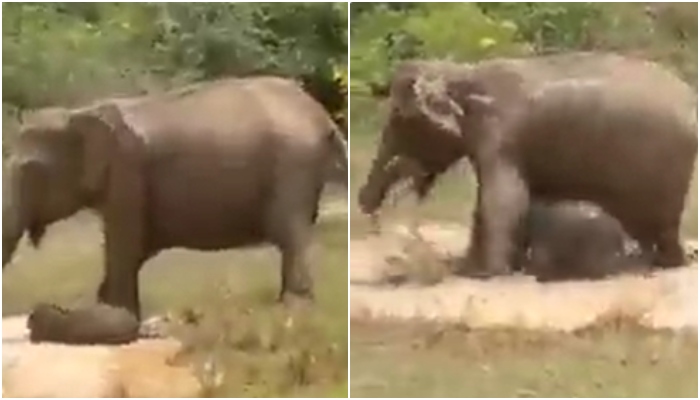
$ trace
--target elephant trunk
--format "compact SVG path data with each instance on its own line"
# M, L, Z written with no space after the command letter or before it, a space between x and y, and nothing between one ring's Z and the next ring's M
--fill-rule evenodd
M370 171L364 184L359 191L358 200L361 211L365 214L370 215L374 214L381 205L386 195L391 180L387 177L391 161L396 157L389 148L384 140L383 140L372 163Z
M38 247L44 235L46 228L46 224L40 216L38 209L38 203L44 200L44 196L39 192L29 190L28 187L32 186L28 181L27 175L16 169L11 167L8 176L3 179L3 255L2 263L4 268L11 261L17 246L23 235L27 232L32 245Z
M20 214L15 208L12 202L3 200L3 250L2 263L3 269L11 261L18 243L24 232L25 228L21 222Z
M419 166L417 162L405 156L397 155L393 148L384 142L380 146L369 173L366 182L360 190L358 200L362 212L368 215L373 215L381 206L392 186L404 178L414 178L414 190L417 190L416 182L422 181L423 170ZM427 188L432 185L426 185Z

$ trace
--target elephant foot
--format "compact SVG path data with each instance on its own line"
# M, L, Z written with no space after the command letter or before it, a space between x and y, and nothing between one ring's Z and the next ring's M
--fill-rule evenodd
M505 276L509 276L512 274L508 271L500 271L478 270L468 271L459 273L459 275L463 277L472 279L485 280L492 279Z
M130 312L138 321L142 321L140 306L139 304L133 304L130 302L123 299L114 299L108 296L107 297L100 286L100 291L98 294L98 303L105 304L114 307L122 308Z
M97 299L98 303L102 303L114 307L119 307L125 309L137 318L138 321L142 321L140 301L137 294L133 296L129 296L123 293L118 293L116 294L110 290L107 280L103 280L99 286L97 293Z
M302 293L296 293L289 291L285 291L281 293L278 299L279 303L283 304L285 308L292 311L303 310L309 307L314 303L315 299L313 293L310 291Z
M675 268L682 267L690 263L690 259L685 254L681 253L682 254L675 254L671 256L666 256L658 253L653 263L653 264L659 268L664 269L671 269Z
M679 242L664 242L658 245L653 260L654 265L664 268L672 268L686 265L690 262L686 249L681 246Z
M477 279L489 279L504 276L509 276L514 272L507 268L493 268L489 269L481 268L474 260L469 257L462 257L452 260L452 269L455 275L466 278Z
M672 270L677 268L681 268L687 265L687 263L680 263L682 264L670 265L657 265L657 268L661 270Z
M511 274L500 272L496 272L486 271L475 275L475 279L492 279L505 276L509 276Z

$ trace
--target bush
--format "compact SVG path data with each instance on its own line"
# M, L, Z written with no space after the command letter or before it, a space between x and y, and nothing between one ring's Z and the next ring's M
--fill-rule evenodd
M367 91L378 82L385 82L391 68L399 60L410 58L438 58L469 62L491 57L587 50L611 51L643 57L660 62L675 70L690 83L697 85L697 4L693 3L418 3L407 4L401 3L382 4L352 4L351 91Z
M423 5L406 9L380 8L371 13L361 14L357 21L352 20L351 75L351 89L366 90L365 82L384 82L393 65L400 60L415 58L430 58L449 59L468 62L495 55L511 55L528 53L527 46L514 42L516 27L509 21L498 21L488 18L474 3L452 3Z
M155 4L133 3L13 3L3 5L3 116L13 115L19 110L54 105L72 106L102 97L147 93L206 79L254 74L273 74L299 79L342 125L346 118L346 87L341 78L346 69L347 39L347 5L330 3L273 4L269 3L206 3L190 4L166 3Z

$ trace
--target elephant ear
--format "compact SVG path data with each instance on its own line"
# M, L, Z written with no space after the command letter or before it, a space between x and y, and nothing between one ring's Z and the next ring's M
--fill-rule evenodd
M447 96L463 110L465 116L493 116L497 110L495 98L487 92L488 91L474 79L463 79L454 79L448 86L446 90Z
M81 137L83 150L82 185L89 202L101 212L103 218L106 238L105 244L106 258L110 260L141 256L145 243L146 183L145 174L146 152L144 138L134 128L117 104L104 104L97 107L73 112L69 121L69 129Z
M413 83L413 95L415 99L418 110L446 132L455 136L461 136L461 131L459 122L464 114L462 107L448 95L448 83L447 78L438 74L429 74L425 73L418 76Z
M81 137L83 145L82 187L89 193L97 193L104 189L110 167L118 158L120 153L127 149L123 148L129 145L130 137L134 136L132 129L128 126L121 111L117 105L111 104L105 104L85 110L79 110L72 113L69 119L69 130L77 133Z

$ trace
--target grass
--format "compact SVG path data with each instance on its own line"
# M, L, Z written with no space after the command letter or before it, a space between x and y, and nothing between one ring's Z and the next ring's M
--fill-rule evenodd
M352 320L351 325L351 392L353 397L696 397L698 380L697 333L654 332L631 324L620 327L605 325L575 335L541 333L511 330L471 330L465 327L430 324L413 321L376 321ZM440 179L433 194L426 204L417 207L409 196L382 210L382 219L415 222L425 220L468 223L474 202L475 184L473 177L456 168ZM370 228L368 220L355 207L358 190L366 176L376 147L375 143L381 128L380 114L381 106L366 99L352 96L350 224L352 237L364 237ZM697 173L689 195L681 232L688 238L697 238ZM413 274L424 283L436 280L435 269L429 261L430 267ZM410 263L401 267L409 272L421 267ZM422 250L415 243L414 251Z
M351 351L351 392L354 397L695 397L697 393L697 333L652 332L633 325L616 328L605 326L574 334L541 333L503 330L471 330L462 326L440 326L417 323L370 323L354 321L352 325Z
M270 248L213 252L196 252L181 250L166 251L149 261L141 272L140 283L141 296L145 316L193 309L202 314L201 324L183 332L189 358L199 369L206 362L215 365L220 382L209 384L207 397L269 396L347 397L347 221L343 215L320 219L312 252L313 274L315 280L316 300L314 305L286 308L275 302L279 287L279 255ZM22 243L15 260L3 273L3 316L26 312L38 301L50 301L69 306L93 302L102 271L101 236L96 218L82 214L51 227L39 252Z

